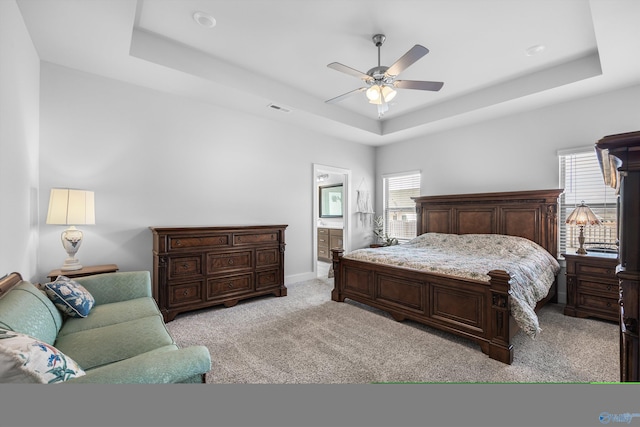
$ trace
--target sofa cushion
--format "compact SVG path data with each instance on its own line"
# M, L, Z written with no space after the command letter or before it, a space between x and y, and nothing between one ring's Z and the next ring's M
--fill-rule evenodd
M151 298L139 298L107 304L94 306L89 314L86 318L68 318L59 332L59 337L84 330L92 329L116 324L149 316L159 315L159 310L154 300Z
M58 383L73 378L85 375L85 373L75 361L51 345L24 334L6 330L0 328L0 383Z
M63 322L62 315L42 290L27 281L22 281L0 299L0 327L29 335L53 346Z
M168 345L175 344L164 323L162 316L156 315L125 322L59 336L55 346L78 362L85 370L122 360Z
M57 277L55 281L44 285L45 292L57 308L63 313L74 318L79 317L83 318L88 315L95 302L93 297L82 285L67 277L62 275Z

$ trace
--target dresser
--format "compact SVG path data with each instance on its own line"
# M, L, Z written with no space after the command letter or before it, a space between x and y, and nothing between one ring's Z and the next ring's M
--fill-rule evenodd
M576 317L593 317L617 322L619 318L618 291L618 280L616 276L616 268L618 263L617 254L587 253L586 255L572 254L562 254L566 261L567 302L563 314Z
M343 248L343 230L335 228L318 228L318 235L317 239L318 243L318 260L322 261L331 262L332 260L331 248Z
M218 305L233 306L243 299L269 294L280 297L288 295L284 282L285 225L256 225L254 226L222 227L150 227L153 237L153 268L152 279L153 295L166 321L174 320L177 314L184 312Z
M618 189L618 211L619 263L616 269L619 288L620 322L620 382L640 382L640 216L640 131L626 133L606 136L597 142L595 146L603 173L603 177L606 184Z

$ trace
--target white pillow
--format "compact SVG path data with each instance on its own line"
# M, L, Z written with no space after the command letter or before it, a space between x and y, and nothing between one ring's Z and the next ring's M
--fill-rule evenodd
M69 379L85 375L85 373L76 362L52 346L27 335L4 329L0 329L0 383L59 383Z

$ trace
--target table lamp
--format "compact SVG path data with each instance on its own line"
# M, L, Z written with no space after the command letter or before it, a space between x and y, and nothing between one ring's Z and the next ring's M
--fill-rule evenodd
M583 255L587 253L586 249L583 247L585 239L583 230L585 225L600 225L601 221L586 204L582 201L566 219L566 224L579 226L580 231L578 240L580 245L575 253Z
M49 205L46 224L63 225L70 226L61 235L62 244L68 256L65 260L61 270L65 271L78 270L83 267L75 256L82 242L83 237L83 233L74 226L76 225L95 224L94 192L90 191L58 188L51 188Z

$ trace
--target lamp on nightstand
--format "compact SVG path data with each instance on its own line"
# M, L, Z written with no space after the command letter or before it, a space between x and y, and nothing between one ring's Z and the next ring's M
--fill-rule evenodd
M78 260L75 256L82 242L83 235L82 231L76 229L75 225L95 224L94 192L90 191L70 189L52 188L50 194L49 207L46 222L48 224L67 225L70 227L62 232L61 238L63 246L68 255L60 269L64 271L83 269Z
M584 225L600 225L601 221L586 204L582 201L580 205L567 217L566 224L579 226L580 232L578 239L580 246L575 253L583 255L587 253L586 249L583 247L585 239L584 236Z

